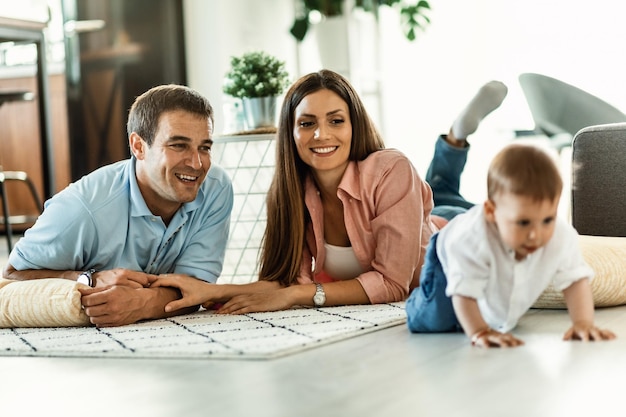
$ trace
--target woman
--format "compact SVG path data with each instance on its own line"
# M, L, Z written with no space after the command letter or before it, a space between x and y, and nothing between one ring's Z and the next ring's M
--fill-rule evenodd
M433 193L430 186L420 178L412 164L401 152L385 148L384 143L356 92L344 77L328 69L304 76L293 84L286 94L281 111L277 138L276 169L267 197L267 223L260 256L260 276L258 282L240 285L215 285L196 280L162 277L154 285L179 287L184 298L168 304L167 311L198 304L224 303L217 311L221 313L243 313L286 309L296 305L322 306L392 302L406 299L410 291L419 285L419 276L426 247L431 235L446 222L444 218L433 215ZM453 126L449 134L440 138L428 174L441 192L445 207L437 207L434 212L450 217L470 206L459 194L459 180L466 160L468 145L464 138L475 130L480 120L498 106L504 97L496 87L498 99L493 100L494 91L483 92L483 88Z

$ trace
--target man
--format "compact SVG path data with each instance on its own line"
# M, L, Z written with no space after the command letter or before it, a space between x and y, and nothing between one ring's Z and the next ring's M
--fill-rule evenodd
M233 199L231 180L219 166L211 166L211 152L214 115L210 102L187 86L163 85L151 89L137 98L130 110L127 126L131 158L98 169L69 186L46 202L44 211L33 227L28 230L11 253L3 275L7 279L24 280L58 277L84 282L94 288L81 289L83 306L92 323L98 326L116 326L195 311L196 307L165 313L164 306L181 296L177 289L168 287L149 288L157 275L166 274L190 276L214 283L221 272L228 235Z

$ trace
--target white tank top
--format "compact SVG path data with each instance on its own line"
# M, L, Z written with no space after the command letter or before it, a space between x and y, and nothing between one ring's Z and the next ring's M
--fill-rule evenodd
M326 274L335 279L342 280L355 278L359 275L364 272L355 255L352 247L343 247L331 245L325 242L324 245L326 252L325 262L323 268Z

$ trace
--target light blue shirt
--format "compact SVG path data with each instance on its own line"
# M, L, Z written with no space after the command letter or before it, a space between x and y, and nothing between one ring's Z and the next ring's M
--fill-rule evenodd
M9 263L17 270L35 269L68 270L104 270L122 268L154 274L173 273L185 274L214 283L221 273L229 231L230 217L233 204L232 182L222 168L212 165L194 201L184 204L175 214L167 227L161 219L150 212L139 190L135 174L136 158L130 158L98 169L69 186L46 202L44 211L35 224L18 242L9 257Z

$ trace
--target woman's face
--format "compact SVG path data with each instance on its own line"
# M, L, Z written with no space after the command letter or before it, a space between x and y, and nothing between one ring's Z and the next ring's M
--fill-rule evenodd
M294 114L295 120L293 134L298 153L303 162L310 166L317 175L335 173L341 177L347 166L350 153L352 137L352 127L347 103L338 95L329 89L322 89L305 96L296 108Z

